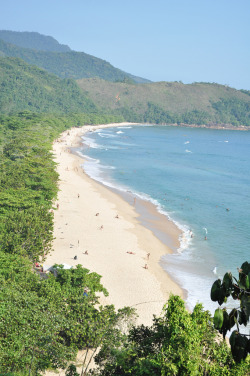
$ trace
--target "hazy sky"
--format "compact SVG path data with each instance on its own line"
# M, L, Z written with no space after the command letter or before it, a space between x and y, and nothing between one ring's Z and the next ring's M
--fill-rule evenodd
M4 30L25 31L36 31L43 34L52 36L61 43L69 45L71 49L84 52L106 60L116 67L129 73L156 81L181 81L185 83L200 82L216 82L222 84L226 84L238 89L250 89L250 0L96 0L1 0L0 15L0 29Z

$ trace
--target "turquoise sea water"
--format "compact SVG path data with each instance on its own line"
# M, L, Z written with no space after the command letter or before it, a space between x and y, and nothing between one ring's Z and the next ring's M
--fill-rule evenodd
M164 256L161 264L167 271L187 292L187 304L190 309L198 302L202 302L205 308L212 311L218 306L210 301L210 289L214 280L223 276L226 271L231 270L237 277L237 268L245 261L250 262L250 132L163 126L135 126L131 127L108 128L89 133L83 137L84 145L80 152L86 157L85 170L92 178L123 191L130 191L156 204L159 210L172 219L183 231L180 248L177 253Z

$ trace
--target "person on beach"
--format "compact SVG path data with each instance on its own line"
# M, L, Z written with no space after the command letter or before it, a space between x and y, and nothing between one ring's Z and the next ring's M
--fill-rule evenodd
M149 261L150 254L151 253L147 253L147 258Z
M80 198L80 194L78 192L78 198Z
M132 254L135 255L135 253L131 251L127 251L128 254Z
M99 213L96 213L95 216L99 216Z
M100 228L101 231L103 229L103 225L101 225Z
M118 213L115 218L119 219Z
M146 269L148 269L148 265L146 263L144 267Z
M87 250L83 253L87 255L88 255L88 251Z

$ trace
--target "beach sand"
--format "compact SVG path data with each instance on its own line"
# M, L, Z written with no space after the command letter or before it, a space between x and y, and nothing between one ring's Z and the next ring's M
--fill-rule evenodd
M151 230L140 223L135 207L127 202L121 197L104 186L88 177L81 166L84 165L84 160L70 151L70 147L75 147L81 143L81 137L85 132L104 127L116 126L119 124L109 124L111 125L86 126L65 131L53 146L54 158L58 165L59 183L58 205L58 209L54 211L54 238L53 251L47 258L45 264L51 265L64 263L74 266L80 264L91 271L96 272L102 276L101 281L110 294L102 303L115 305L116 309L126 306L135 307L139 316L136 323L148 325L152 323L153 315L159 315L171 292L183 296L183 291L168 275L160 265L160 259L165 254L172 251L154 235ZM163 215L159 223L159 229L165 219L164 228L173 244L178 245L179 230ZM145 202L145 208L149 204ZM152 207L146 209L152 211ZM88 250L88 256L84 252ZM77 261L73 257L77 255ZM147 263L148 269L144 268Z
M179 229L163 215L159 214L153 204L141 200L130 198L131 203L110 189L88 177L83 170L84 160L72 152L71 148L81 145L81 137L84 133L100 128L129 125L126 123L95 126L86 126L65 131L53 145L54 159L57 163L57 170L59 174L59 189L58 198L54 206L59 208L54 210L54 236L53 251L48 255L44 264L51 265L65 263L74 267L79 264L93 272L96 272L102 276L101 282L108 291L110 296L100 298L101 304L113 304L117 309L127 306L136 308L138 316L137 324L152 325L153 315L159 316L171 292L184 297L184 293L162 268L160 264L160 258L178 247L178 238L181 234ZM84 352L80 351L77 357L78 364L82 363ZM151 228L158 230L160 240L152 233ZM45 372L46 376L53 376L54 372ZM65 371L61 371L57 375L64 375ZM147 263L148 269L144 268ZM73 259L77 255L77 260Z

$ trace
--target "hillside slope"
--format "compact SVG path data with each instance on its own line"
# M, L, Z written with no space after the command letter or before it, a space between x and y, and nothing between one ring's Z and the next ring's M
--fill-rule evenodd
M0 30L0 39L8 43L13 44L20 47L27 48L44 51L63 52L68 52L72 50L66 45L61 44L52 37L43 35L37 32L20 32L4 30Z
M127 81L143 83L149 81L139 77L134 76L114 67L106 61L82 52L60 50L60 46L65 47L49 37L42 36L36 33L32 33L26 38L21 32L18 36L14 34L13 38L11 33L6 35L3 33L5 40L14 41L20 45L16 45L5 41L1 38L1 31L0 33L0 56L4 56L21 58L29 64L35 65L48 71L49 72L54 74L61 78L71 78L76 79L94 77L98 77L110 81ZM34 47L38 38L38 44L36 50ZM19 47L22 45L27 47ZM34 40L32 39L34 35Z
M249 92L240 91L223 85L204 83L184 84L177 82L161 82L138 85L134 85L123 83L113 83L95 78L91 79L83 79L77 81L79 85L98 106L123 114L126 120L143 122L160 123L169 123L206 124L226 124L250 126L250 99Z
M5 58L0 58L0 113L9 114L15 112L26 110L35 112L62 113L92 112L96 111L96 107L93 102L84 95L75 82L69 79L63 80L39 68L27 64L20 59L3 57Z

